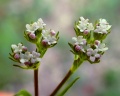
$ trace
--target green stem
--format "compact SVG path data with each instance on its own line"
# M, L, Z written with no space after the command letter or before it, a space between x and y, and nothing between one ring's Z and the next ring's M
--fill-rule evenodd
M64 78L61 82L51 94L50 96L55 96L55 95L60 89L69 78L72 74L73 73L70 69Z
M39 93L38 89L39 91L38 84L38 69L37 69L35 70L34 71L34 88L35 96L40 96Z
M68 72L64 78L60 83L51 94L50 96L55 96L56 94L61 88L70 77L78 68L83 62L80 58L76 55L75 59L73 63L73 64Z

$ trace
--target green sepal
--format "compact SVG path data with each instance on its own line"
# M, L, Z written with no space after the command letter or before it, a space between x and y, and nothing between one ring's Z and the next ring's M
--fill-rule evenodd
M77 54L72 50L69 51L72 52L73 54Z
M64 96L65 93L73 86L80 77L78 77L74 79L69 85L65 87L63 91L59 94L56 96Z
M13 66L18 67L23 69L27 69L29 68L25 66L21 66L19 65L13 64Z
M94 36L95 40L98 40L103 41L106 37L108 34L95 33L94 31Z
M74 50L74 46L70 43L68 41L68 45L72 48L70 49Z
M31 66L22 66L15 64L13 64L13 66L18 67L24 69L31 69L35 70L39 68L40 63L38 63L40 62L36 63Z
M13 57L13 54L9 53L10 56Z
M80 23L75 22L74 26L74 30L77 36L81 35L80 34L80 30L75 26L79 24Z
M89 60L88 60L90 64L96 64L100 62L100 59L99 59L97 60L96 60L93 62Z
M57 43L53 44L47 48L49 48L54 47Z
M24 36L26 39L27 40L32 43L36 44L37 40L37 36L35 39L31 39L28 35L26 31L24 31Z
M10 57L8 58L15 62L19 62L19 61L13 58L14 57Z
M13 96L32 96L28 91L21 89L23 90L21 90L17 93Z
M41 37L42 29L39 29L35 31L35 34L37 38L40 38Z
M56 35L56 38L60 37L58 36L59 34L59 30Z

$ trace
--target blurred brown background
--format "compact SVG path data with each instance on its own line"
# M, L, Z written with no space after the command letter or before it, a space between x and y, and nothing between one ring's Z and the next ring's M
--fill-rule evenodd
M33 70L25 70L13 67L14 62L8 59L9 53L11 52L10 48L11 44L16 44L22 42L28 47L32 48L28 50L36 49L34 45L26 41L24 37L23 38L23 33L25 29L25 25L33 21L37 21L38 18L42 18L45 23L47 24L47 28L54 29L56 31L60 31L60 38L58 43L55 47L48 50L43 59L39 71L39 87L41 96L48 96L62 79L69 69L73 61L73 56L68 45L68 42L72 42L71 38L75 35L73 27L74 22L78 20L80 16L84 16L86 18L90 19L90 23L101 18L105 18L112 26L112 31L109 35L106 41L107 45L109 49L104 55L101 60L100 64L94 64L92 65L87 62L84 62L74 75L70 78L69 83L74 77L80 76L80 78L77 82L68 92L65 96L120 96L120 42L119 44L120 36L120 31L119 33L120 27L120 0L0 0L0 58L0 91L12 92L14 93L23 88L27 90L32 94L34 94L33 81Z

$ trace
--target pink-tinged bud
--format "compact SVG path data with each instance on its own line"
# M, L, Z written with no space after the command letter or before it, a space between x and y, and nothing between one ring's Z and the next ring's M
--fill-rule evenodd
M76 51L80 51L81 50L81 46L77 45L76 44L75 49Z
M24 46L22 50L25 52L27 51L27 47Z
M48 45L48 41L46 40L42 40L42 44L43 46L47 46Z
M50 33L53 37L56 33L54 30L51 30Z
M20 57L20 55L19 54L15 54L14 57L14 58L18 60Z
M88 30L84 30L84 34L86 35L90 32Z
M30 66L31 64L29 61L24 63L26 66Z
M35 34L31 33L30 32L29 36L31 39L35 39L36 38Z
M99 45L100 43L100 41L99 40L95 40L95 45Z

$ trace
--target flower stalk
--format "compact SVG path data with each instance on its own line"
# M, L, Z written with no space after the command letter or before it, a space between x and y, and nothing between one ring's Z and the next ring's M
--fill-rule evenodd
M50 96L55 96L56 94L62 87L68 79L69 79L73 72L72 72L70 69L64 78L60 83L51 94Z
M55 89L51 94L50 96L55 96L57 93L62 87L66 82L78 68L83 62L84 61L80 61L79 57L76 61L75 59L70 69L63 79Z
M40 96L39 93L39 88L38 84L39 86L38 79L38 69L34 70L34 90L35 94L34 92L35 96Z
M104 40L110 32L111 28L111 25L104 19L100 19L94 24L90 23L89 20L90 19L85 19L82 17L80 17L79 21L75 23L74 29L76 34L76 37L73 37L72 39L74 43L68 43L71 48L71 50L70 50L74 55L74 61L71 67L68 72L60 83L50 95L51 96L55 96L57 93L63 86L66 82L79 67L84 61L87 61L91 63L91 64L98 63L99 63L102 56L108 49L109 48L105 46L107 45L103 42ZM34 72L34 86L35 96L40 96L39 93L38 74L38 70L41 63L41 60L48 49L55 46L56 45L59 38L59 32L56 33L54 30L45 28L46 25L40 17L37 21L30 24L26 24L26 31L24 31L24 36L26 39L28 41L36 45L36 50L29 52L27 48L22 43L14 44L11 45L11 49L12 53L10 53L10 57L9 58L15 62L21 63L16 65L12 65L23 69L32 69ZM59 96L63 96L67 91L79 78L76 78L61 92ZM24 93L20 91L21 96L29 96Z

